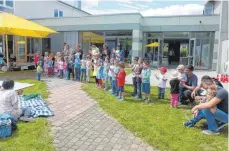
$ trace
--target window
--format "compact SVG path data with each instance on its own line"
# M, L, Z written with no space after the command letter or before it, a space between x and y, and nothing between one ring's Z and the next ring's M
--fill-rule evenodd
M0 0L0 5L3 5L3 0Z
M63 17L63 11L59 11L59 17Z
M14 7L13 2L13 0L6 0L5 2L7 7Z
M58 10L55 9L54 12L54 17L58 17Z

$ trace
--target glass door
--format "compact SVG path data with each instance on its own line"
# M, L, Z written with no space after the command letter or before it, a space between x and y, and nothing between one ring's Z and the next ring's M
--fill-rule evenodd
M196 46L196 40L197 39L193 38L189 40L189 45L188 60L188 64L191 65L195 66L195 59L194 58Z
M26 54L27 56L27 51L26 38L24 37L18 36L17 35L15 39L16 54L16 58L18 62L26 62L27 59Z

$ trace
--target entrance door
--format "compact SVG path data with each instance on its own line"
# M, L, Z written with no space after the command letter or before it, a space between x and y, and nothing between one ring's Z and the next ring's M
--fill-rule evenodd
M194 60L196 45L196 40L197 39L193 38L189 40L189 44L188 59L188 64L191 65L195 66L195 58Z
M16 58L18 62L26 62L27 58L26 55L27 57L27 50L26 39L25 37L17 36L14 38L16 39L15 42L16 54Z

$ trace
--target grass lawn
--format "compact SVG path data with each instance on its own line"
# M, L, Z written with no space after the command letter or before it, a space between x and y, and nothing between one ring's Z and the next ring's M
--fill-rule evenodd
M54 151L55 149L52 143L52 139L50 135L49 134L50 127L47 118L36 118L36 122L34 123L30 123L18 122L18 129L16 132L15 131L11 137L3 139L0 139L0 151ZM33 80L20 80L20 82L29 83L35 84L35 86L24 89L24 94L38 93L41 94L44 99L48 97L49 93L46 86L45 82L40 82Z
M169 108L169 90L166 90L166 100L157 100L157 87L151 87L151 92L154 103L149 105L142 103L130 96L133 90L132 86L128 85L125 88L126 97L124 102L119 102L108 92L104 93L104 91L95 87L93 83L84 85L82 89L86 91L89 95L97 101L102 109L107 113L112 116L116 119L129 130L139 137L146 141L146 142L162 151L226 151L228 148L228 135L227 128L224 129L223 133L217 136L211 136L203 134L202 131L205 121L199 122L195 128L184 128L183 123L192 117L191 113L189 108L185 106L179 109Z

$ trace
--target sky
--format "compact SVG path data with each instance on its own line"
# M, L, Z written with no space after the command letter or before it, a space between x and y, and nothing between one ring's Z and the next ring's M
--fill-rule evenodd
M144 16L158 16L179 15L193 15L202 14L204 6L205 0L192 0L194 1L186 0L175 1L173 0L81 0L82 2L82 10L83 10L90 13L94 15L99 14L104 14L125 13L135 13L139 12Z

